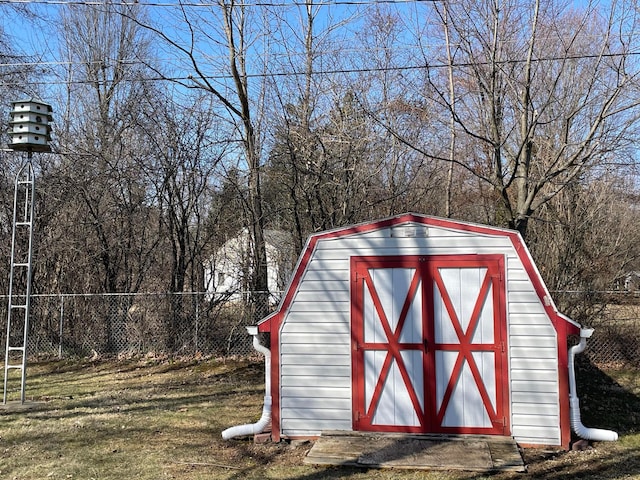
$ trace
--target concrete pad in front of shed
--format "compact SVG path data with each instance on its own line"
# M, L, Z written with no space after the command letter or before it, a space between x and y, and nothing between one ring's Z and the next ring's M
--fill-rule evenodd
M514 440L509 437L417 435L347 432L341 433L333 432L323 434L314 444L304 460L306 464L356 466L366 468L390 468L436 470L502 471L506 470L524 472L525 468L520 452Z

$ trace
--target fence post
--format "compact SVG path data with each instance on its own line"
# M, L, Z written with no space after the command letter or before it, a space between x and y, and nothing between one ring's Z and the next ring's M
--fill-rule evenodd
M58 356L60 360L62 359L63 349L63 330L64 308L64 295L60 294L60 308L59 331L59 347Z
M195 347L194 354L198 354L198 346L199 324L199 298L197 293L193 293L193 297L195 301L195 340L194 338Z

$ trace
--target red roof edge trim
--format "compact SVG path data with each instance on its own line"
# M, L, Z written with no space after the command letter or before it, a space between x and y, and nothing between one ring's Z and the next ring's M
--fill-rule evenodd
M324 239L361 233L401 223L414 222L426 223L428 219L412 214L404 214L400 216L388 218L377 222L361 224L318 233L310 236L295 268L293 276L282 300L276 311L266 317L258 322L258 328L260 332L270 332L273 328L278 329L282 317L281 312L285 312L291 304L295 292L318 241Z
M496 235L507 236L511 241L533 284L537 294L554 325L558 328L558 323L561 319L568 324L567 332L572 335L575 331L579 333L580 325L567 317L559 313L521 236L517 231L497 227L481 225L443 218L426 216L414 213L407 213L372 222L368 222L318 233L310 236L295 268L292 278L276 311L258 322L259 332L270 332L274 329L278 330L283 317L282 313L287 311L290 306L298 286L314 251L318 241L333 238L368 232L378 229L391 227L407 223L417 223L422 225L487 235Z
M513 231L511 238L517 253L529 276L536 292L542 304L557 332L563 332L569 334L579 333L581 327L578 323L559 312L547 288L537 267L533 261L533 259L521 236L518 232ZM562 320L566 325L566 329L558 325Z
M311 256L318 240L318 236L311 236L308 241L298 262L294 270L294 273L291 281L285 292L284 296L275 312L274 312L258 322L258 328L260 332L270 332L278 329L281 322L282 312L285 312L291 304L293 297Z

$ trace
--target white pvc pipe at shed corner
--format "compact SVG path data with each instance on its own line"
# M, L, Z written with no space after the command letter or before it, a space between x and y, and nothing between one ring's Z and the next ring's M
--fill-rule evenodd
M265 389L264 404L261 418L255 423L235 426L227 429L222 432L222 439L227 440L241 436L253 435L263 432L270 422L272 409L271 382L271 354L270 350L261 344L258 337L258 329L255 327L246 327L249 334L253 336L253 346L255 350L261 353L265 356Z
M570 408L571 426L575 433L580 437L586 440L603 441L617 441L618 435L615 431L585 427L581 422L581 418L579 406L579 400L577 394L575 372L575 355L582 352L586 349L586 341L593 333L593 329L580 328L580 342L569 349L569 380Z

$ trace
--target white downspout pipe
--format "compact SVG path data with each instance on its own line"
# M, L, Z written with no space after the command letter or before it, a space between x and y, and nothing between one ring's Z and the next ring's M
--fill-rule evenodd
M249 334L253 336L253 346L255 350L261 353L265 356L265 389L264 404L261 418L255 423L235 426L227 429L222 432L222 439L227 440L237 437L262 433L271 421L272 404L271 387L271 353L269 349L261 344L258 337L258 329L255 327L246 327Z
M571 425L574 432L580 437L586 440L603 441L617 441L618 435L615 431L585 427L581 422L581 418L577 393L575 371L575 355L583 352L586 348L587 339L593 334L593 329L583 328L580 331L580 342L569 349L569 384Z

